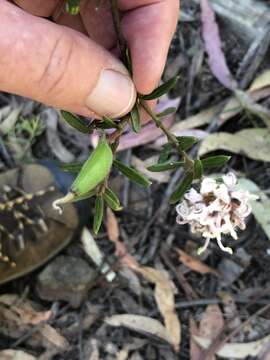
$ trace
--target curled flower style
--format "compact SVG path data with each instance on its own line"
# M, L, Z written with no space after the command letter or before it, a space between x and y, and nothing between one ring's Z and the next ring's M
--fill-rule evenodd
M232 249L229 247L224 247L222 243L222 235L229 235L236 239L238 238L237 233L237 229L244 230L246 226L245 219L251 212L251 206L248 201L258 198L246 191L236 189L237 179L234 173L230 172L222 177L222 182L207 177L203 179L199 192L193 188L185 194L184 199L176 208L177 214L176 222L181 225L185 224L189 224L191 228L191 232L201 234L206 240L204 245L198 249L198 255L207 249L211 239L216 239L217 243L221 250L225 251L232 254Z

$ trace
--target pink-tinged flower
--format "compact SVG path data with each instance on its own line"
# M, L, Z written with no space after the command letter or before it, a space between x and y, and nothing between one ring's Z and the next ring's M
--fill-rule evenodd
M176 210L178 214L176 221L180 224L190 224L191 232L201 234L206 240L204 246L199 249L197 253L202 253L208 246L211 239L216 239L218 245L222 250L232 254L232 249L228 247L224 247L221 240L223 235L229 235L236 239L238 238L237 233L237 229L244 230L246 226L245 219L251 212L251 206L249 200L258 198L246 191L236 190L237 178L233 173L228 173L222 177L222 183L218 182L214 179L205 177L202 181L199 192L192 188L184 197L183 201L177 205Z

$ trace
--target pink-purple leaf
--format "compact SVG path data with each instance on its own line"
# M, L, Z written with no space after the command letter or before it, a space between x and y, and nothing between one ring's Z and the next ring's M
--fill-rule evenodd
M215 17L215 13L209 3L209 0L200 0L201 11L202 29L202 34L205 46L206 51L208 55L210 68L213 74L219 81L222 84L227 88L231 90L236 89L237 85L229 69L222 49L219 30Z

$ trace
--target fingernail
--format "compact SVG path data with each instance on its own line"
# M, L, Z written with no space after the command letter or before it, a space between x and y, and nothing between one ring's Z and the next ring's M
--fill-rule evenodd
M136 98L136 90L131 78L116 71L106 69L101 72L100 77L98 81L96 86L86 100L86 105L93 111L99 115L102 116L106 115L114 118L123 116L131 110L135 102Z

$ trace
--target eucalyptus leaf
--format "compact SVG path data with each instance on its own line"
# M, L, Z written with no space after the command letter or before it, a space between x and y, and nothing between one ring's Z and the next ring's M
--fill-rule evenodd
M249 129L244 129L233 134L224 132L220 132L215 134L211 134L203 140L200 146L199 151L199 157L213 151L220 150L224 150L239 154L244 155L252 159L270 162L270 131L266 128L247 128Z
M132 128L135 133L138 133L140 131L141 127L140 116L138 106L139 105L135 104L131 112L131 118Z
M120 161L118 160L114 160L113 164L121 173L127 177L132 181L140 185L145 187L149 187L151 184L151 182L140 172L137 169L127 166Z
M200 179L202 177L203 173L203 168L202 161L200 159L196 159L195 161L194 159L194 179Z
M117 196L110 188L106 188L106 189L103 195L104 199L109 207L113 210L115 211L119 211L122 210L122 209L119 198Z
M99 231L100 227L102 223L104 211L104 201L102 196L97 196L96 198L95 205L95 209L93 226L93 230L94 234L97 234Z
M231 158L230 156L222 155L216 155L218 156L213 156L205 158L206 159L201 159L202 164L204 169L209 168L224 166L230 159Z
M146 95L139 95L140 98L144 100L151 100L156 99L167 93L173 88L174 88L179 79L179 76L176 76L174 77L163 84L157 88L151 93Z
M246 190L250 192L250 193L259 197L258 201L251 199L250 202L252 208L252 212L254 216L257 221L261 226L270 241L270 221L269 223L270 215L270 199L264 191L259 188L257 184L250 180L245 178L238 179L237 187L242 190Z
M87 134L91 133L91 128L88 127L85 121L78 116L69 112L61 110L61 114L64 120L72 127L81 132L85 134Z
M148 167L147 166L147 170L151 171L152 172L160 172L170 170L174 170L184 165L184 162L182 161L178 161L176 162L171 162L159 163L152 165Z
M189 172L185 175L185 176L181 183L178 186L172 195L170 199L170 203L173 204L174 204L180 201L185 193L189 190L192 184L193 178L193 173Z
M189 150L191 147L199 141L196 137L190 136L179 136L181 137L177 137L178 142L182 150L185 151Z

